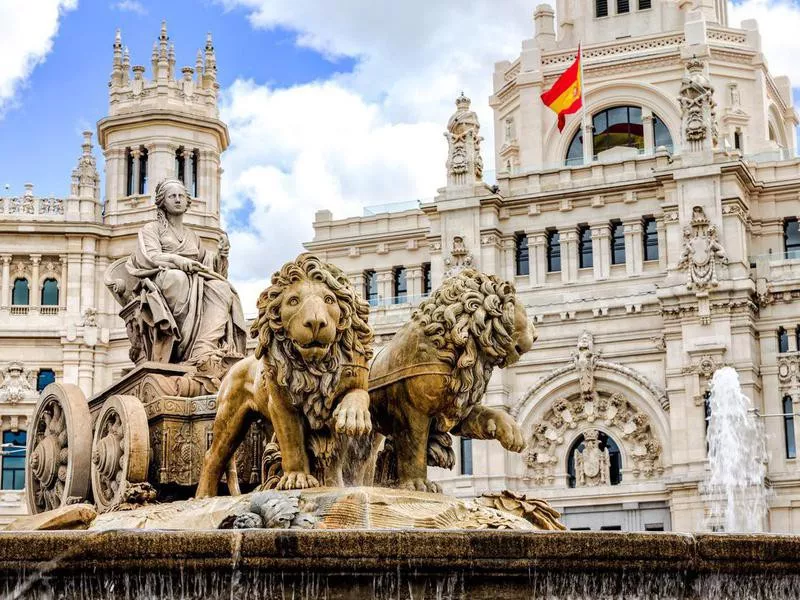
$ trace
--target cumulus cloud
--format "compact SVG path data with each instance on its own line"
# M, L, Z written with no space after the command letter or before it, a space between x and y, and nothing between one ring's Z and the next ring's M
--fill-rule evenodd
M148 14L147 10L142 3L136 0L122 0L111 5L118 10L125 12L131 12L142 16Z
M253 27L268 29L280 27L296 32L296 43L334 59L345 56L357 59L353 72L335 74L327 80L280 90L253 81L238 81L223 94L222 118L229 124L232 145L224 157L223 205L225 222L231 234L233 275L247 310L273 270L301 250L301 244L314 236L311 224L316 209L330 209L336 218L361 214L363 206L431 197L444 182L446 145L442 134L460 90L470 96L483 125L486 170L492 169L492 113L486 101L491 92L493 62L518 56L521 40L533 35L532 14L535 3L525 0L475 0L467 6L455 0L410 0L400 3L348 0L327 3L317 0L221 0L228 8L245 7Z
M57 34L61 17L68 11L77 7L77 0L38 0L34 3L27 0L3 0L0 4L0 37L3 41L3 50L0 54L0 118L14 100L19 87L23 85L35 67L43 61L52 48L53 40Z

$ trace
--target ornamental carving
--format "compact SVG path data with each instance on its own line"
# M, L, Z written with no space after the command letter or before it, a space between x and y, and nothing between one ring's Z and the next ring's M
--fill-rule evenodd
M448 142L448 157L447 161L448 185L456 186L473 184L481 181L483 164L480 152L480 143L483 139L479 134L480 126L477 114L470 110L470 99L464 96L463 91L456 101L457 109L448 122L447 130L444 134Z
M472 254L467 247L462 236L456 236L453 237L453 242L450 254L444 261L445 266L444 279L450 277L459 273L465 269L473 267L473 258Z
M686 65L686 74L683 79L677 100L681 108L682 116L682 131L691 152L716 147L717 143L716 103L713 98L714 89L705 73L705 66L703 62L692 58Z
M541 420L533 424L526 461L527 469L526 475L536 485L553 485L558 474L566 463L567 448L579 434L582 427L589 425L590 429L583 432L585 436L599 427L624 448L627 464L623 463L624 473L630 473L634 478L651 479L664 473L661 461L662 445L655 435L649 418L620 393L607 394L599 393L591 397L579 396L557 399ZM600 485L602 480L599 471L595 472L594 460L598 460L597 469L601 468L599 456L591 454L589 473L589 481L598 483L583 483L587 485ZM586 456L582 456L584 471L586 475Z
M595 389L594 374L595 367L599 356L594 351L594 342L592 334L585 330L580 336L578 340L577 350L571 353L574 369L578 371L581 394L588 397L592 395Z
M781 354L778 360L778 377L781 388L783 389L796 386L800 383L800 355L796 353Z
M696 374L708 378L712 377L715 371L727 364L720 357L709 354L705 354L699 357L698 362L682 368L682 374Z
M718 231L716 226L710 223L701 206L696 206L693 210L691 224L684 228L683 251L678 268L687 271L686 284L688 289L704 290L718 285L718 270L720 266L728 263L727 254L718 239Z
M576 480L576 487L593 487L610 484L610 459L608 448L600 449L599 431L591 428L584 433L584 446L582 450L576 449L573 454Z
M0 370L0 377L2 377L2 383L0 383L0 403L5 403L14 405L25 401L34 402L38 399L39 395L36 389L36 372L29 369L25 369L22 363L18 362L12 362L4 369Z

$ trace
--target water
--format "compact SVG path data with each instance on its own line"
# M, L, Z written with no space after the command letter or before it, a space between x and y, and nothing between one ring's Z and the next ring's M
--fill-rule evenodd
M723 367L714 373L711 384L710 413L707 434L710 473L705 484L711 509L708 521L712 528L729 532L764 532L767 514L767 492L765 484L766 466L766 447L762 424L756 415L750 399L742 393L738 373L732 367Z

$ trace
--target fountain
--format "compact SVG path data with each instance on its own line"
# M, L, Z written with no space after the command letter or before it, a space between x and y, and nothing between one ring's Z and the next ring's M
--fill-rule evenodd
M709 474L705 484L711 507L708 523L726 532L764 532L767 515L767 490L765 485L766 465L766 446L763 429L749 398L742 393L738 374L732 367L723 367L715 372L712 379L709 401L710 411L707 433L709 464Z

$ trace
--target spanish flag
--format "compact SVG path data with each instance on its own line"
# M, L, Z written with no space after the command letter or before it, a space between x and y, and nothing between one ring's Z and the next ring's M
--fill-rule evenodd
M541 95L542 102L558 115L558 130L562 131L565 124L565 116L577 112L582 106L582 81L581 58L581 50L579 45L577 55L573 63L558 79L551 88Z

